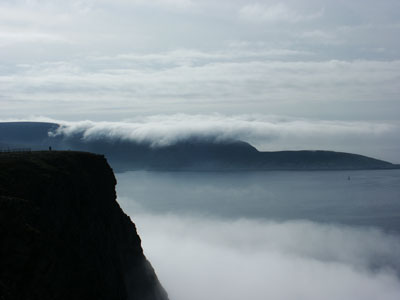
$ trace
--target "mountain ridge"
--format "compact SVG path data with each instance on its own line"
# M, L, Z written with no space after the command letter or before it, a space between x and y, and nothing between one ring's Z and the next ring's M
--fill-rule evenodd
M262 170L350 170L373 169L398 169L400 166L389 162L357 154L324 150L293 150L271 151L259 151L247 142L235 140L218 140L211 138L203 138L193 137L168 145L154 147L149 141L140 143L124 139L107 139L103 137L94 139L84 139L83 134L78 132L74 135L68 136L61 134L49 135L49 132L53 132L60 126L55 123L21 122L10 122L8 123L0 123L0 145L9 145L9 147L29 147L35 150L42 150L51 147L56 150L73 150L93 152L106 155L113 168L118 171L139 170L186 170L190 171L221 170L243 171Z

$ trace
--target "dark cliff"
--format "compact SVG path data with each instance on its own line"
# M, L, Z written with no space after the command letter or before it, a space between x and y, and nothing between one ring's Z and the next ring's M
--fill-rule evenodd
M167 296L160 284L151 265L145 258L135 226L127 215L123 213L116 200L115 187L116 181L113 173L103 156L79 152L34 152L30 153L0 153L0 300L23 299L41 300L52 299L113 299L166 300Z

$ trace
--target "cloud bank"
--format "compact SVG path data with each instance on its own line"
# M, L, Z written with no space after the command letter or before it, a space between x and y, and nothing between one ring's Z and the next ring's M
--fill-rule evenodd
M203 138L217 141L232 140L240 140L248 142L255 146L260 150L294 150L317 149L353 152L393 160L400 160L395 152L399 147L395 137L400 131L400 127L397 123L369 122L328 121L307 119L298 119L276 116L254 115L234 115L230 116L218 114L200 115L174 114L176 115L164 115L144 116L122 122L100 122L88 121L70 122L39 118L35 120L51 121L61 124L61 128L50 134L66 137L79 134L85 142L98 139L123 140L149 144L155 147L168 146L192 138ZM387 148L393 149L392 153Z
M165 111L169 105L181 111L188 111L191 106L200 111L206 107L210 111L244 110L259 111L266 114L268 110L285 111L292 115L299 114L300 103L308 108L310 113L328 113L324 106L333 107L341 111L350 106L353 115L364 114L368 119L371 112L365 104L396 105L399 92L398 79L400 75L400 61L342 61L338 60L318 61L299 60L299 56L308 57L307 53L283 48L262 50L232 50L221 52L206 52L182 49L166 53L158 53L142 55L133 53L111 57L86 57L73 62L60 61L49 63L20 64L15 68L0 75L0 92L3 97L15 101L10 103L11 108L24 110L23 106L19 107L19 101L31 103L32 107L42 102L42 111L46 112L47 102L54 106L66 102L88 113L90 109L114 110L120 107L131 111L145 107L156 112ZM30 34L21 34L21 38L50 38L51 36ZM364 105L364 109L360 110L360 105Z
M400 249L399 237L387 235L375 229L362 229L320 224L304 221L295 221L279 223L248 220L226 221L169 215L165 216L141 214L131 210L133 215L143 242L144 251L152 263L172 299L211 299L251 299L256 300L267 299L298 300L341 299L345 300L364 299L381 299L386 300L397 299L400 294L400 281L396 274L400 269L400 261L397 254Z

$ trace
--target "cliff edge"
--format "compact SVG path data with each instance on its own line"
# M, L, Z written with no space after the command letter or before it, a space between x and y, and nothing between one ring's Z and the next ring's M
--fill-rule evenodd
M89 299L168 300L167 295L160 284L152 267L145 257L141 245L141 241L131 220L121 209L116 201L114 174L103 156L80 152L60 152L0 153L0 299L4 300Z

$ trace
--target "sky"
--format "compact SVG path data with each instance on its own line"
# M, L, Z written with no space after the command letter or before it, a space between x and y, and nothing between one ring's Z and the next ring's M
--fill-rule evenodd
M63 121L123 122L142 117L161 116L165 118L186 115L188 121L181 124L184 129L193 116L220 116L222 120L252 116L275 120L288 119L313 125L309 136L323 123L338 125L345 123L366 131L371 127L391 128L388 134L368 137L368 147L355 136L342 133L341 140L355 140L354 145L344 149L400 162L400 145L391 137L399 135L400 87L400 2L396 0L375 1L371 0L342 1L314 0L255 1L247 0L78 0L64 1L54 0L1 0L0 7L0 120L50 118ZM285 146L291 149L306 148L307 142L269 145L266 139L257 142L262 149L273 149ZM339 142L333 141L327 148L334 149ZM327 147L323 141L317 148Z

